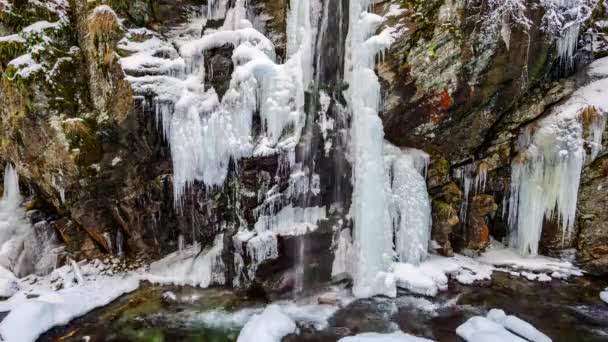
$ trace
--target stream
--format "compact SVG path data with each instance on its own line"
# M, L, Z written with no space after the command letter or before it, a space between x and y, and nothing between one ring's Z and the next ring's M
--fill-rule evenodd
M336 305L311 305L311 301L320 296L315 294L306 300L279 300L280 305L288 305L300 328L299 334L286 336L283 341L295 342L306 341L324 342L337 341L342 337L365 332L379 332L386 333L398 330L439 341L460 341L455 332L456 328L472 316L482 315L492 308L500 308L529 322L556 341L608 341L608 305L601 301L598 294L608 283L606 279L581 277L568 281L556 280L546 283L535 282L496 271L491 281L471 286L451 282L448 290L433 298L401 293L395 299L383 297L355 300L340 289ZM137 291L123 296L108 306L98 309L61 327L56 327L42 336L39 341L183 341L222 342L236 341L241 328L252 315L261 312L266 303L262 300L248 298L246 294L224 289L204 289L189 287L157 286L145 282ZM319 315L318 321L310 316ZM319 324L327 318L326 324Z

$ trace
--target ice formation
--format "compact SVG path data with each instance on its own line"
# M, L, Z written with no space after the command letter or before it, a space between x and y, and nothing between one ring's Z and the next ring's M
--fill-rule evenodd
M508 342L551 342L552 340L529 323L513 315L506 315L503 310L495 309L491 309L485 317L481 316L476 316L471 318L466 322L458 327L456 331L458 335L468 342L481 342L485 341Z
M568 237L573 233L577 204L577 199L582 169L587 158L586 146L590 146L592 160L597 156L601 147L602 136L606 119L605 115L608 111L607 78L600 78L579 89L563 104L556 107L548 117L542 119L538 124L527 126L520 136L517 145L519 156L512 162L511 185L509 203L509 223L512 233L511 240L522 255L537 255L544 219L557 219L562 231L563 238ZM606 62L604 58L591 65L590 70L599 70L599 66ZM586 142L584 132L585 126L589 127L589 138Z
M189 246L183 250L175 252L158 261L151 264L149 271L142 276L142 278L154 283L197 286L205 288L214 285L223 285L225 282L225 266L222 258L223 246L223 234L218 234L209 249L202 251L195 245Z
M170 145L174 168L174 189L177 206L187 186L197 180L210 187L221 186L225 181L230 161L254 155L274 153L283 149L293 149L299 138L304 122L304 92L310 84L312 69L312 34L309 1L292 1L288 23L288 60L283 64L277 64L275 60L274 45L246 19L245 1L239 0L227 11L225 23L219 30L208 33L199 38L185 40L180 36L173 41L180 48L176 51L170 44L147 32L152 37L144 42L133 42L125 38L121 43L121 48L133 54L120 60L128 75L136 94L140 96L152 96L157 118ZM214 88L205 84L205 75L214 71L205 69L205 52L226 45L234 47L232 58L235 66L228 89L224 96L220 99ZM208 12L218 15L225 10L226 2L218 0L209 4ZM262 133L255 137L252 128L253 117L257 113L261 117Z
M26 217L26 212L21 206L22 199L19 189L18 176L12 165L7 164L4 175L4 193L0 202L0 282L4 283L0 288L5 288L7 296L17 288L16 279L33 273L41 275L46 274L53 270L56 265L56 254L58 246L54 234L53 228L46 222L42 221L32 226Z
M372 35L383 22L383 17L365 11L371 2L367 0L350 0L349 15L349 31L347 37L345 68L345 81L350 85L345 95L352 115L351 144L351 154L353 170L353 197L351 209L354 223L354 256L357 261L353 276L353 291L357 297L367 297L379 294L389 294L395 291L390 289L392 281L386 272L392 258L392 232L385 228L391 226L385 214L388 207L384 192L378 190L384 188L386 174L384 169L383 150L383 126L378 114L380 103L380 84L373 69L376 55L389 47L393 40L390 29L386 29L377 35Z
M431 229L431 206L424 175L430 158L424 152L410 149L403 151L385 141L384 150L385 172L386 184L388 221L393 229L394 233L397 257L399 261L407 263L418 264L427 257L428 245Z

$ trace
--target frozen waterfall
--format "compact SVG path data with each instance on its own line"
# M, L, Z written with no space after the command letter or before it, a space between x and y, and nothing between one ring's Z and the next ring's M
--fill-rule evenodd
M180 209L187 187L198 181L211 188L221 188L225 182L230 165L237 167L240 158L279 155L280 169L291 173L287 190L266 189L257 197L264 202L254 209L255 227L241 227L234 239L236 271L251 280L260 262L278 257L278 236L301 235L316 229L318 221L326 219L332 214L319 204L293 200L303 194L319 194L321 181L313 166L305 164L308 133L304 129L308 123L314 124L314 113L307 113L304 94L319 92L320 65L327 62L321 50L328 35L330 2L315 0L291 0L287 15L286 60L282 64L277 61L274 44L251 24L244 0L237 0L231 8L224 8L226 1L210 1L204 15L226 17L223 25L217 29L207 28L202 36L195 30L171 33L169 43L152 31L132 30L120 43L121 49L131 53L120 61L136 94L155 110L156 119L171 149L175 204ZM344 242L336 253L337 265L344 264L339 257L348 255L348 272L354 277L354 294L364 297L380 294L395 295L395 286L387 269L394 260L416 264L426 257L430 231L430 206L424 176L428 155L385 145L383 126L378 114L381 105L380 84L374 70L377 57L393 43L395 31L392 27L375 34L385 19L366 10L373 0L354 0L349 3L348 32L344 49L344 83L350 85L344 94L351 116L348 141L349 159L353 167L352 182L354 187L350 214L353 222L352 241ZM233 69L228 88L221 97L210 83L214 70L206 70L205 60L213 50L231 46ZM129 35L145 34L149 40L129 39ZM245 271L242 255L249 259L249 268ZM321 104L326 112L330 100L324 99ZM259 116L259 131L253 127ZM325 142L326 152L332 147ZM305 148L296 152L298 144Z
M374 70L375 58L378 53L389 47L393 40L390 30L385 30L378 35L372 35L383 22L383 18L364 10L371 4L369 0L352 0L350 4L349 14L350 18L346 53L345 78L349 86L346 96L352 115L351 146L354 190L351 209L354 225L354 246L355 260L353 292L357 297L368 297L379 294L395 296L395 285L387 272L393 256L391 224L387 220L386 215L388 204L383 191L386 176L383 157L384 132L382 123L378 115L380 103L380 85Z

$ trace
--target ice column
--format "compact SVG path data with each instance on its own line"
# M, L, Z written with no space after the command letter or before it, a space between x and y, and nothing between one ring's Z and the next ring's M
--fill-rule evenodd
M383 126L378 114L380 99L380 84L373 69L376 55L381 51L389 47L392 42L391 32L385 30L380 35L372 36L383 20L380 16L366 12L365 8L370 4L370 0L351 0L350 5L349 32L347 38L347 53L345 67L345 75L349 88L345 94L352 114L351 140L354 190L351 211L354 222L354 251L357 262L353 277L354 282L353 293L358 297L368 297L379 294L395 296L396 292L394 281L385 273L393 257L392 246L392 234L385 216L387 205L384 192L385 176L383 153Z

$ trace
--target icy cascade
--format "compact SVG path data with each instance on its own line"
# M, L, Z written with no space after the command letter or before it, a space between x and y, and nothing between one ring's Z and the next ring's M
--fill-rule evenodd
M429 156L421 151L409 149L403 151L387 142L384 146L385 154L386 184L388 221L392 224L395 240L395 247L398 259L402 262L417 265L427 257L428 243L430 239L431 225L431 206L424 175L429 161Z
M352 114L351 147L354 187L351 210L354 223L354 249L356 263L353 276L354 280L353 291L357 297L368 297L378 294L394 295L395 286L386 272L393 257L392 250L392 232L385 227L390 227L390 223L386 221L387 203L384 192L378 190L384 188L386 174L384 169L383 150L383 126L378 114L380 102L380 84L373 69L376 55L381 51L388 48L393 40L390 30L385 30L378 35L372 35L383 22L383 18L365 11L371 0L352 0L349 6L349 30L347 38L345 72L345 79L349 86L345 96Z
M551 115L541 120L538 125L526 127L517 142L518 157L512 162L511 184L508 221L512 231L511 240L522 255L537 255L544 220L556 218L562 230L563 238L569 237L573 232L581 174L587 155L586 146L591 152L591 160L599 154L608 108L608 79L604 78L593 82L577 90L566 103L555 108ZM599 70L599 65L605 65L606 58L591 64L590 71ZM585 141L584 127L588 127L589 135Z

